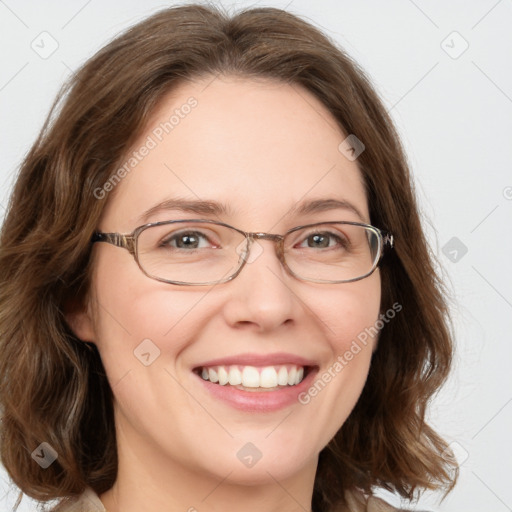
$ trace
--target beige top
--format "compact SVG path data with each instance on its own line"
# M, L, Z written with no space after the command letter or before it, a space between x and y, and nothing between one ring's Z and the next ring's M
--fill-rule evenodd
M380 499L375 497L365 498L363 494L358 491L346 494L348 505L348 511L342 512L399 512L399 510ZM52 512L107 512L97 494L91 488L87 488L83 494L77 499L63 504L53 509Z
M60 505L52 509L51 512L107 512L98 496L92 488L88 487L77 499L72 500L68 500Z

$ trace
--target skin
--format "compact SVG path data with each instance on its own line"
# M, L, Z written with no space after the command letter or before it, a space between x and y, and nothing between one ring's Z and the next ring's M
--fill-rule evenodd
M325 388L306 405L298 403L276 412L254 413L237 410L210 396L190 370L201 361L248 352L266 354L285 351L318 361L321 373L331 367L363 330L378 320L381 292L379 271L360 281L342 284L320 284L300 281L287 274L277 258L271 241L260 240L261 254L232 281L220 285L188 287L167 284L145 277L128 251L103 243L94 244L94 270L90 300L85 309L71 314L68 319L78 338L97 344L113 391L119 460L119 473L113 488L100 496L108 512L218 511L232 510L280 512L310 510L318 455L351 413L365 382L376 340L371 340ZM204 214L199 217L220 220L246 231L280 233L301 224L335 220L370 221L362 177L356 162L348 160L337 148L346 136L337 126L329 111L305 89L273 81L225 76L182 84L161 102L134 149L139 148L155 128L193 95L199 104L116 186L115 194L110 196L98 227L100 231L128 233L143 223L137 218L147 209L172 196L217 200L227 203L232 211L219 217ZM346 208L301 216L291 215L289 210L302 200L333 198L349 201L362 213L362 219ZM147 367L134 356L134 351L144 338L153 340L161 355ZM261 451L263 457L250 469L240 462L236 452L249 441ZM147 222L198 217L175 209L156 213Z

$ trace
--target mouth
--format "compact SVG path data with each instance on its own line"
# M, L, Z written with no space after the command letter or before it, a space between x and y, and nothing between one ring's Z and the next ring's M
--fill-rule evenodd
M265 366L241 365L224 365L202 366L194 368L193 372L204 380L216 385L230 387L245 391L260 392L271 391L298 386L311 372L316 367L312 366L305 366L289 363L291 364L284 364Z

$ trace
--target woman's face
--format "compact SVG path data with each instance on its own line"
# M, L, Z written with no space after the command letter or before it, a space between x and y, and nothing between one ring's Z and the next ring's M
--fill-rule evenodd
M88 311L70 320L80 338L97 344L113 392L120 460L143 461L145 470L157 474L165 468L195 473L247 483L288 478L303 471L314 475L318 454L341 427L357 401L365 381L376 340L369 338L362 344L360 335L378 320L381 294L379 270L363 280L341 284L323 284L300 281L288 274L278 261L272 240L258 240L251 260L234 280L213 286L177 286L150 279L140 270L130 252L106 243L95 243L93 285ZM100 231L127 233L148 222L193 218L219 220L246 231L282 234L296 226L325 221L370 222L363 180L356 161L347 158L338 148L345 138L334 119L316 98L302 88L275 82L228 77L212 78L182 85L160 103L147 128L127 157L126 176L115 186L98 227ZM229 364L257 367L277 366L276 371L302 361L314 367L301 385L265 391L247 391L203 380L196 368L229 358ZM200 204L196 209L156 208L161 202L179 198L190 202L209 201L226 205L226 210L214 214ZM304 214L297 210L313 200L334 200L342 202L338 207L331 203ZM268 360L249 359L253 356L268 356ZM316 392L307 392L318 381Z

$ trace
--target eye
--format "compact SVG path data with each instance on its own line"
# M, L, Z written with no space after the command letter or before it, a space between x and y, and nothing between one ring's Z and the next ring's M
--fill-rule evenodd
M325 231L314 233L308 234L302 243L299 244L299 247L317 248L320 249L333 247L338 246L336 247L344 248L348 246L348 242L347 238L340 233L336 233Z
M216 244L212 244L207 236L199 231L187 230L189 231L174 232L168 235L161 241L160 246L163 247L178 249L197 249L208 248Z

